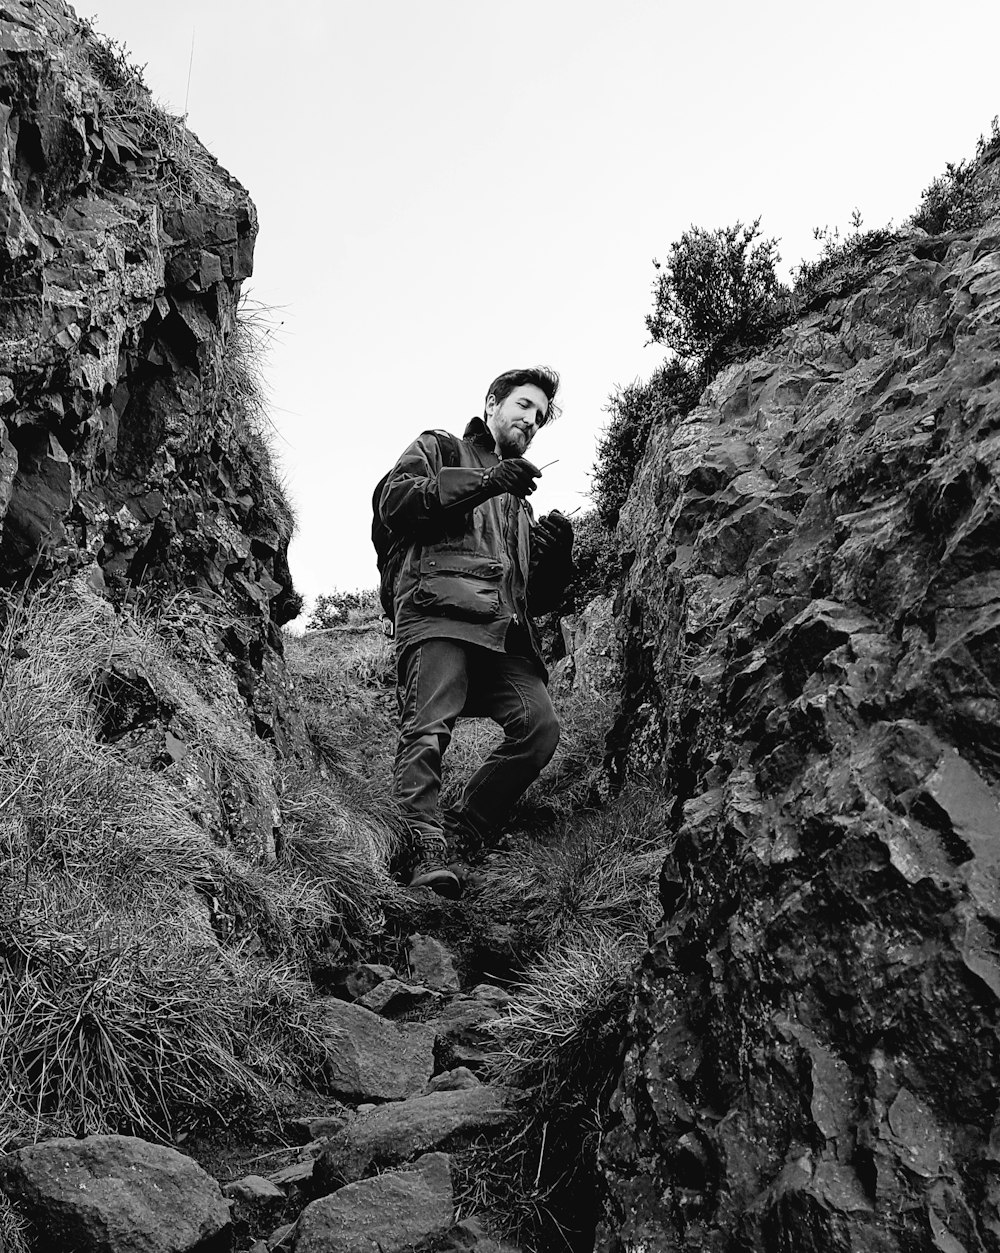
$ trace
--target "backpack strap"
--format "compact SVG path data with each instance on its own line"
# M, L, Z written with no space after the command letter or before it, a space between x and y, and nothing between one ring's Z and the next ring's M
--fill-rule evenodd
M387 551L385 558L379 561L380 587L380 598L384 616L383 625L386 635L392 638L394 632L392 623L395 591L395 587L409 541L406 536L394 536L380 519L379 506L382 491L391 471L381 478L373 493L373 515L372 538L377 552ZM461 462L458 437L444 429L434 429L431 433L435 436L441 452L443 465L453 469Z

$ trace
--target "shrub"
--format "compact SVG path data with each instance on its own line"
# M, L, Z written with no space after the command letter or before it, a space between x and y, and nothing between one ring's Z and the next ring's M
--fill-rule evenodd
M995 158L1000 149L1000 118L994 116L989 136L980 136L977 142L975 158L954 163L947 163L945 173L933 180L923 193L921 204L910 223L932 235L979 226L986 218L988 211L978 187L976 177L983 165Z
M787 315L784 305L787 293L776 277L775 266L780 260L775 239L760 238L759 217L749 227L741 224L710 230L694 226L672 245L665 265L653 261L659 273L654 289L654 308L645 321L653 343L662 343L693 367L702 385L725 365L752 353L768 342Z
M595 508L574 519L574 576L566 591L565 612L572 613L581 612L595 597L613 594L617 589L621 572L612 528L607 525Z
M793 305L799 311L810 308L815 301L834 295L842 295L859 289L876 267L878 256L884 248L898 240L901 236L890 226L863 231L861 213L856 208L852 213L850 230L841 236L839 228L813 228L813 238L822 243L821 255L813 262L802 261L794 270Z
M342 625L364 625L380 618L382 613L378 588L338 591L318 596L306 625L306 630L330 629Z
M690 366L672 359L659 367L646 383L635 382L619 389L608 403L609 422L599 438L591 492L598 518L605 528L611 529L616 525L621 507L629 492L638 465L644 453L651 432L659 426L690 411L696 405L700 387L696 373Z

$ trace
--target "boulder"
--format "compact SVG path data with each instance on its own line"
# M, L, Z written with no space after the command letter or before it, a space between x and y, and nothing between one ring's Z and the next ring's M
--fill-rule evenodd
M329 1141L316 1160L315 1177L319 1189L328 1191L382 1169L398 1165L430 1150L453 1149L495 1132L509 1120L505 1107L505 1091L480 1085L475 1088L438 1092L379 1107L355 1119Z
M403 1253L442 1238L453 1224L454 1202L449 1158L443 1153L431 1153L422 1157L411 1168L350 1184L310 1204L303 1212L296 1226L291 1245L293 1253Z
M457 993L460 989L459 977L455 967L453 955L442 942L433 937L417 933L410 936L407 943L408 962L411 974L418 982L435 991L446 993Z
M0 1187L30 1220L45 1248L87 1253L224 1253L231 1245L230 1211L217 1183L191 1159L173 1149L128 1136L94 1135L79 1140L67 1138L40 1143L0 1158Z
M324 1008L321 1019L327 1037L324 1076L331 1093L340 1099L352 1102L401 1100L421 1092L434 1069L434 1027L426 1024L403 1024L391 1022L359 1006L330 999Z

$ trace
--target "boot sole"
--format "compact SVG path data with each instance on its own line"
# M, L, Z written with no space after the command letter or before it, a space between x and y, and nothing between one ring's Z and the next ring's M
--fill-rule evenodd
M462 894L462 886L456 875L446 870L441 870L415 876L410 882L409 887L428 887L438 894L453 899L459 899Z

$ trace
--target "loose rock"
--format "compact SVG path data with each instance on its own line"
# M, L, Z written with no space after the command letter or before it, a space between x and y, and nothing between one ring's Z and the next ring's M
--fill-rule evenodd
M450 1091L468 1089L481 1086L481 1080L467 1067L461 1066L432 1076L425 1089L425 1094L437 1091Z
M72 1249L77 1253L206 1253L228 1247L231 1233L229 1208L216 1181L189 1158L175 1150L128 1136L100 1135L79 1139L60 1138L26 1148L0 1158L0 1188L21 1208L49 1249Z
M417 933L411 936L408 941L408 960L411 973L423 985L433 990L446 993L457 993L460 989L460 981L455 966L453 956L444 944L435 938Z
M392 979L381 983L359 999L358 1004L384 1017L395 1018L407 1013L432 1005L439 999L439 995L425 987L405 983Z
M495 1132L510 1120L504 1105L505 1092L480 1085L473 1089L437 1092L405 1101L382 1106L356 1119L330 1140L317 1159L315 1175L318 1188L327 1191L366 1176L375 1170L395 1166L430 1150L453 1149Z
M326 1081L332 1093L342 1100L350 1102L400 1100L421 1092L433 1070L434 1027L422 1024L399 1024L388 1021L361 1007L332 1000L324 1008L322 1020L328 1034L327 1058L324 1070Z
M222 1186L222 1193L231 1203L231 1217L234 1241L239 1246L246 1244L255 1233L273 1228L274 1223L280 1219L286 1203L285 1193L271 1180L255 1175L251 1175Z
M350 1184L312 1203L301 1215L294 1233L292 1247L295 1253L402 1253L444 1236L453 1223L454 1203L449 1159L445 1154L431 1153L423 1157L411 1168Z
M488 1000L472 996L457 996L445 1007L435 1021L436 1029L435 1050L439 1065L449 1068L464 1067L478 1073L485 1071L488 1056L496 1043L488 1025L500 1017L500 1011Z

